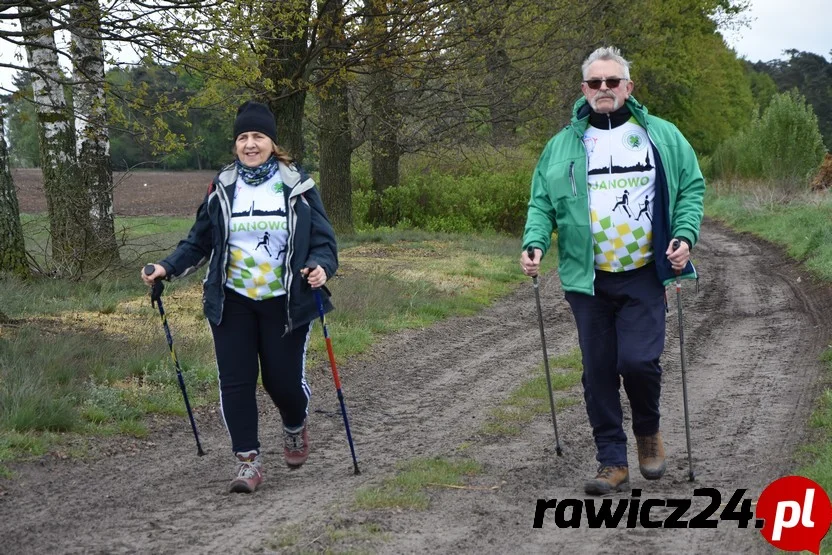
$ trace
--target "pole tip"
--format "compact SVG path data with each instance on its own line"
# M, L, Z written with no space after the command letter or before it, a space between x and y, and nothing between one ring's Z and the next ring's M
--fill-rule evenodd
M690 471L689 474L689 481L691 482L695 481L695 475L693 471Z
M198 449L198 456L202 457L203 455L204 457L205 453L202 449L201 447L199 448Z
M556 448L556 452L557 456L561 457L563 456L563 452L560 446L557 446Z

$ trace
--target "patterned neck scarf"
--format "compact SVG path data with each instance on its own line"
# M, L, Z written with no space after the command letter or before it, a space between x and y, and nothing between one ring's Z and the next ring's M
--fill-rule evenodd
M236 162L236 167L239 175L246 184L252 186L256 186L261 184L268 180L276 174L279 168L277 159L273 154L268 160L259 166L253 168L242 164L238 159Z

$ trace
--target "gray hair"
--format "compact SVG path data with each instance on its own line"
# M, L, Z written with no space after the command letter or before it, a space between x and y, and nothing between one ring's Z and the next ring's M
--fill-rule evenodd
M617 63L622 67L623 73L622 78L629 80L630 78L629 68L630 66L630 62L623 58L618 48L611 46L607 47L602 47L595 50L585 59L582 65L582 75L586 79L588 67L597 60L613 61Z

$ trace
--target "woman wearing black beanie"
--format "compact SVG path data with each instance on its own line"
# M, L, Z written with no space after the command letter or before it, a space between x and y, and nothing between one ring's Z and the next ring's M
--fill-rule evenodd
M314 183L277 143L276 122L267 105L249 100L240 106L233 126L236 161L222 169L214 178L187 238L165 259L154 265L154 273L141 277L149 286L157 279L174 279L186 276L207 262L208 267L203 286L204 313L211 326L219 372L222 415L230 435L236 468L228 491L252 493L263 480L263 463L260 452L256 390L258 375L282 417L285 462L291 469L301 466L309 455L308 418L309 389L305 376L305 359L312 324L319 313L312 289L322 287L325 313L332 309L325 283L339 267L335 235Z

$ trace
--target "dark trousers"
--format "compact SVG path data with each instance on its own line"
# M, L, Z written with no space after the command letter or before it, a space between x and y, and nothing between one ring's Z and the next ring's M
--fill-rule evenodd
M659 404L662 371L659 360L664 347L666 306L663 286L658 279L652 263L640 269L617 273L596 271L593 296L568 291L565 296L571 307L577 326L584 368L582 380L587 411L597 450L596 458L602 466L628 466L626 444L627 440L622 425L623 417L619 390L622 379L631 407L633 433L640 436L653 434L658 431L660 418Z
M219 373L222 415L231 438L233 452L242 452L259 449L256 390L259 373L265 390L279 410L285 427L294 428L301 426L307 415L308 401L311 393L305 378L305 357L312 324L299 328L284 336L286 321L286 295L260 301L253 300L227 289L221 325L211 324Z

